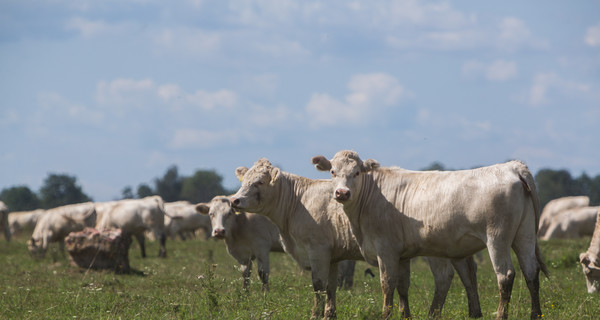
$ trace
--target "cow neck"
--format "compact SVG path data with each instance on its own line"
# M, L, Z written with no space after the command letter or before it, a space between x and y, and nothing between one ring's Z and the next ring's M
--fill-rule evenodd
M298 196L302 191L298 183L301 177L285 172L280 172L280 176L277 182L276 198L274 205L270 206L269 212L268 216L272 221L281 231L283 233L287 233L290 213L295 212L297 206L300 201Z
M242 226L246 226L246 228L248 223L247 220L248 220L247 213L243 212L242 212L238 214L234 214L233 221L231 225L231 229L230 236L225 238L227 244L232 244L237 240L236 237L239 233L240 235L243 230L241 230Z
M598 215L596 220L596 224L588 251L588 252L594 254L596 257L600 257L600 207L597 208L599 208Z

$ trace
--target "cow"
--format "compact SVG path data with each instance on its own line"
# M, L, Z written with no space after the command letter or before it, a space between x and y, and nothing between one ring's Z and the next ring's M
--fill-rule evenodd
M548 202L544 207L541 214L540 219L538 231L538 237L544 238L546 234L549 227L554 220L554 218L562 212L569 209L580 207L585 207L589 206L590 200L588 196L568 196L570 197L565 197L554 199Z
M476 169L459 171L411 171L396 167L384 168L377 161L370 159L363 162L356 152L344 150L335 154L331 161L321 156L312 157L312 162L319 171L330 171L332 188L331 197L342 204L362 253L369 263L379 266L382 289L384 296L383 311L384 319L391 315L394 291L398 290L400 297L399 309L403 317L409 317L408 298L410 259L417 256L435 256L461 260L487 247L496 273L500 294L497 317L504 319L508 317L508 308L515 272L510 255L511 247L517 256L531 296L531 318L538 318L542 316L539 298L539 270L547 274L547 269L540 256L536 235L539 218L539 203L533 178L526 165L519 161L515 161Z
M141 254L144 259L146 257L144 231L151 231L160 242L159 257L166 258L166 238L164 222L165 213L164 208L164 202L160 196L150 196L140 199L127 199L114 202L103 203L97 204L98 208L101 212L96 223L96 229L101 230L115 228L120 228L124 233L135 237L140 245Z
M211 220L208 216L196 211L196 206L187 201L180 201L176 202L164 203L166 216L165 217L165 225L167 236L174 240L176 235L180 236L182 240L186 240L185 234L193 235L196 230L199 229L203 230L206 239L209 239L212 229L211 224Z
M86 227L93 227L96 221L96 213L94 204L90 202L67 205L47 210L39 218L32 235L27 244L29 251L34 258L43 258L51 242L58 242L62 253L64 254L64 238L71 232L83 230Z
M45 211L44 209L38 209L31 211L21 211L11 212L8 217L8 222L10 226L10 231L12 235L17 235L22 232L27 231L33 231L37 222L39 218Z
M580 253L580 262L582 266L583 272L586 278L586 282L588 293L596 293L600 292L600 208L597 213L595 228L588 250L584 253Z
M235 213L227 196L216 196L208 203L200 203L195 206L196 210L205 216L209 215L212 226L212 236L216 239L224 239L228 250L229 254L240 263L243 277L243 289L247 289L250 281L250 277L252 266L252 260L256 259L258 266L258 275L262 282L263 291L268 291L269 265L269 256L270 252L284 252L280 237L278 228L267 218L260 215L247 212Z
M3 230L5 238L7 242L10 242L11 236L10 228L8 218L9 214L9 210L7 206L6 206L4 202L0 201L0 226Z
M242 186L230 199L233 209L249 211L266 216L279 228L285 251L294 259L301 268L311 271L315 301L312 310L312 317L332 318L336 316L336 298L338 263L344 260L364 260L341 205L330 196L333 190L330 180L313 180L282 171L274 166L266 159L262 158L257 161L252 168L240 167L236 169L236 175L242 182ZM436 289L430 313L440 310L450 286L454 272L449 260L432 258L430 264L436 283ZM469 300L469 307L473 306L473 316L480 312L475 279L469 277L469 265L459 263L461 279L467 288Z
M600 207L578 207L565 210L554 216L553 220L548 227L546 233L541 239L542 240L571 238L572 239L579 238L585 236L592 236L596 222L598 209Z

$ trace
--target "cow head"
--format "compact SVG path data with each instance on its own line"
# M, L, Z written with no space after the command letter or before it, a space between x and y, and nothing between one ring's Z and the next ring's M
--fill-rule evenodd
M280 169L275 167L266 159L262 158L257 161L250 169L243 167L236 168L236 175L242 183L242 185L235 195L230 198L232 206L237 209L250 211L254 212L260 210L264 204L269 202L273 194L272 190L277 184L281 175Z
M586 281L588 293L595 293L600 292L600 259L594 255L587 252L580 254L580 262L582 266L583 272L586 278Z
M352 195L360 192L362 175L379 167L379 163L372 159L367 160L363 162L360 158L357 153L353 151L344 150L337 152L331 161L322 156L317 156L312 158L312 162L319 171L330 171L334 188L334 193L333 197L338 201L343 203L352 199Z
M27 242L28 249L31 256L36 259L40 259L44 257L46 252L46 248L43 247L42 240L31 237Z
M210 218L212 226L212 231L211 236L217 239L224 239L231 231L235 215L235 211L232 209L231 204L228 198L223 196L218 196L213 198L210 203L200 203L196 205L196 211L203 214L207 214Z

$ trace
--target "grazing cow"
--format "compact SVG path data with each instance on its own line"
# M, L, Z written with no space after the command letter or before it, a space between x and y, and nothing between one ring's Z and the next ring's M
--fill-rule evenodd
M9 242L11 238L11 234L10 229L8 218L9 214L9 210L7 206L6 206L4 202L0 201L0 227L3 229L5 238L7 242Z
M596 293L600 292L600 208L597 214L595 228L589 248L586 252L580 254L580 262L582 266L583 272L586 278L586 282L588 293Z
M563 211L554 217L545 234L541 239L544 240L554 239L579 238L585 236L592 236L596 222L598 209L600 207L589 207L581 207L573 208Z
M197 229L202 229L207 240L210 236L211 230L211 220L208 216L196 211L196 205L190 203L186 201L179 201L164 204L166 214L165 219L165 225L167 236L174 240L177 234L180 236L182 240L186 240L185 235L193 235Z
M166 238L164 222L165 213L164 208L164 202L160 196L151 196L141 199L128 199L100 204L97 206L101 211L95 228L99 230L114 228L120 228L124 233L135 237L140 245L141 253L142 257L146 258L144 235L145 230L151 231L160 242L159 257L166 257Z
M330 196L342 204L363 254L369 263L379 265L384 296L383 315L387 318L391 313L394 291L398 290L400 297L399 307L403 317L409 317L408 296L410 258L424 255L460 259L470 256L487 246L497 278L500 291L500 299L497 318L506 318L515 272L510 255L511 247L515 251L531 295L531 318L538 318L542 316L539 298L539 269L547 273L546 266L540 258L536 235L539 217L538 200L533 178L527 167L521 162L515 161L477 169L460 171L411 171L398 168L380 168L377 161L370 159L363 162L355 151L339 151L331 161L320 155L312 159L318 170L331 172L333 191Z
M278 228L267 218L263 216L246 212L236 213L232 208L228 197L222 196L217 196L212 199L210 203L200 203L196 205L196 210L204 215L209 215L211 223L213 227L212 232L212 236L217 239L224 239L229 253L233 257L240 263L243 277L243 289L247 289L250 279L250 275L252 267L252 260L256 259L258 266L258 274L262 282L264 291L268 291L269 263L269 255L271 251L276 252L284 252L281 242Z
M47 210L40 216L30 239L27 243L30 252L32 256L42 258L45 254L50 243L53 242L59 242L60 248L64 255L64 238L71 232L80 231L87 227L93 227L96 221L96 213L94 205L91 201L84 203L67 205Z
M554 199L548 202L544 207L541 214L539 224L538 237L543 238L546 234L550 226L556 217L562 212L569 209L580 207L585 207L589 206L590 200L588 196L568 196L570 197L565 197Z
M336 298L338 263L344 260L364 260L362 255L340 204L329 196L334 191L329 180L313 180L282 171L274 166L266 159L259 159L250 170L244 167L237 168L236 174L242 181L242 186L235 195L230 198L233 207L245 211L251 211L268 217L279 228L285 251L298 263L301 268L312 271L312 279L315 296L315 301L312 311L312 318L323 316L331 318L336 316ZM436 291L430 312L441 309L451 282L454 272L448 260L432 258L430 264L436 283ZM461 279L468 289L469 305L473 305L475 316L479 306L475 281L468 276L469 266L465 263L459 272Z
M8 222L10 226L10 231L12 235L16 235L24 231L33 231L39 218L46 210L41 209L37 209L32 211L25 211L11 212L8 217Z

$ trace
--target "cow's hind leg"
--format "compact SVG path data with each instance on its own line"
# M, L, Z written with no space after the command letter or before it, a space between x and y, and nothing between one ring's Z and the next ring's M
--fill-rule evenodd
M135 234L135 236L140 246L141 254L142 258L146 258L145 242L144 235L143 233L137 233L139 234Z
M469 316L471 318L479 318L483 316L481 310L481 308L478 293L476 272L477 274L477 265L475 261L473 255L463 259L453 260L452 263L458 274L465 288L467 295L468 300Z
M541 305L540 307L539 289L540 284L539 277L540 266L538 263L536 255L536 249L537 243L535 238L524 241L518 236L513 245L513 249L517 257L527 285L530 293L531 301L531 319L540 319L542 316Z
M510 256L510 248L499 246L488 245L489 252L493 267L497 277L499 292L499 303L497 313L497 319L508 319L508 309L510 301L515 274L515 271Z
M167 254L166 247L166 236L165 232L159 232L159 236L160 244L159 252L158 256L162 258L166 258Z
M425 258L429 264L431 271L434 277L435 287L434 297L429 312L429 318L440 318L442 309L448 292L450 288L454 274L454 270L449 259L430 257L425 257Z
M269 253L268 251L266 252L262 252L258 254L256 258L259 278L261 279L263 292L267 292L269 289L269 283L268 285L270 269Z

